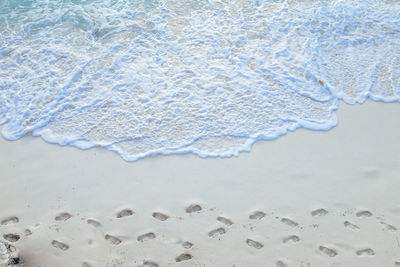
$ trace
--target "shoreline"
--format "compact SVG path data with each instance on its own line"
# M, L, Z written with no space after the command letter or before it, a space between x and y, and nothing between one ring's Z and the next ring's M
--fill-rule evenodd
M400 103L379 103L368 101L361 105L348 105L341 102L336 113L339 125L328 131L311 131L303 127L271 141L257 141L250 150L231 158L203 158L190 154L149 157L133 162L126 162L116 154L101 148L85 150L45 143L42 139L30 136L11 142L0 137L0 167L3 171L0 186L3 190L0 208L0 221L13 216L18 218L18 222L0 226L0 240L8 233L18 234L21 238L12 244L20 249L20 255L27 266L78 266L85 262L90 266L150 266L152 262L159 265L204 266L277 266L278 262L292 266L309 263L314 266L392 266L400 260L399 232L389 227L400 228L400 209L395 202L400 184L400 124L395 121L400 113ZM133 210L133 215L118 218L117 214L126 209ZM191 205L199 205L202 211L189 213L185 210ZM152 216L154 212L170 216L163 222ZM139 236L154 232L155 238L138 241ZM69 245L65 251L52 244L53 240ZM177 262L178 256L189 253L193 258ZM233 221L232 225L221 223L216 217L223 217ZM63 212L72 216L66 220L55 220ZM186 240L194 244L189 250L181 246ZM283 218L289 219L299 225L282 224ZM210 238L210 233L222 227L226 233L217 232ZM88 220L99 222L102 226L94 227ZM335 251L338 255L332 256L325 248ZM252 214L257 217L265 213L261 219L251 219ZM121 240L120 244L113 244L113 240ZM27 228L32 234L24 235ZM345 221L357 226L352 228Z

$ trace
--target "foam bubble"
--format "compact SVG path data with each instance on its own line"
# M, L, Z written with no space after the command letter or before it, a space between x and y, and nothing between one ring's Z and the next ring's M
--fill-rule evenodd
M86 149L95 146L102 146L119 153L124 159L133 161L149 155L191 152L201 156L229 157L250 149L255 141L275 138L299 127L317 130L328 130L337 124L334 112L340 99L350 103L362 103L368 98L379 101L392 102L400 100L400 41L399 22L400 4L392 1L267 1L178 1L49 1L45 3L6 0L0 3L0 108L0 123L4 125L2 133L5 138L15 140L29 132L50 142Z

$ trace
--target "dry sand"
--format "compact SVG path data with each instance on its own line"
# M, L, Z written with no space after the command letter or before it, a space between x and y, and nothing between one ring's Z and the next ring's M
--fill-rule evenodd
M40 138L26 137L12 143L0 137L0 223L0 240L6 240L20 249L20 256L25 262L25 267L116 266L261 266L352 266L400 266L400 174L400 103L388 104L368 102L362 105L350 106L342 103L337 114L339 125L331 131L320 132L301 129L273 141L257 142L250 153L242 153L238 158L222 159L202 159L192 155L162 156L144 159L134 163L125 162L118 155L100 148L83 151L74 148L45 144Z

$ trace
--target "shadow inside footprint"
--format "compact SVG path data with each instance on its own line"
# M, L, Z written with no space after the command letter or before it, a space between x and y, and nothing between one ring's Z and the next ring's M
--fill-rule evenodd
M196 204L193 204L189 206L186 209L186 213L191 213L198 212L202 210L202 207L200 205Z
M105 239L109 241L111 244L115 245L119 245L122 241L122 240L114 236L107 234L105 235Z
M388 224L384 222L381 222L381 224L385 226L385 230L390 230L388 231L396 232L398 229L392 225Z
M356 213L356 216L359 217L371 217L373 215L370 211L366 210L362 211L360 211Z
M25 229L24 231L24 235L27 236L28 236L32 235L32 231L29 229Z
M156 262L150 261L144 261L143 264L144 266L153 267L159 267L159 266Z
M359 256L366 255L371 256L375 255L375 254L374 250L370 249L371 248L367 248L365 249L359 250L355 253Z
M286 218L282 218L281 221L283 223L288 225L292 227L298 226L298 223L290 219Z
M93 226L94 227L98 228L102 226L101 223L93 219L89 219L88 218L87 223Z
M72 216L71 214L64 212L65 213L61 213L55 217L55 220L58 221L65 221L71 218Z
M334 257L338 255L337 251L334 249L323 246L320 246L319 249L321 252L330 257Z
M158 212L153 212L152 215L155 219L157 219L161 221L165 221L170 218L169 217L169 216L165 214Z
M264 245L261 243L257 241L251 239L247 239L246 242L247 245L254 248L259 249L263 248Z
M354 230L358 230L360 229L357 225L353 224L348 221L345 221L344 224L344 226L350 229Z
M175 258L176 262L180 262L189 260L193 258L193 256L192 255L187 253L184 253L182 254L177 257L176 256L176 260Z
M142 242L156 238L156 235L154 233L150 232L151 233L147 233L139 236L137 238L138 241Z
M226 233L226 230L223 228L217 228L217 229L210 231L208 234L209 237L215 237L219 235L222 235Z
M67 244L66 244L59 241L53 240L51 244L52 244L52 246L56 248L64 251L70 248L69 247Z
M13 216L2 220L1 223L2 225L13 224L17 223L19 222L19 218L15 216Z
M257 219L259 220L266 216L266 213L265 213L261 211L257 211L253 212L250 216L249 214L249 219L255 220Z
M182 246L187 249L189 249L193 247L193 243L189 242L190 241L186 241L182 243Z
M328 212L328 211L324 209L320 208L322 209L317 209L311 212L311 215L314 216L324 216L329 213Z
M293 235L289 236L283 239L282 242L284 243L293 242L295 243L300 241L300 238L296 235Z
M133 215L135 213L130 209L124 209L117 213L116 217L119 218L121 218Z
M3 238L8 241L11 242L15 242L19 241L20 237L19 235L10 233L11 234L7 234L3 235Z
M230 219L220 216L218 218L217 216L217 221L218 221L228 226L234 225L233 224L233 223Z

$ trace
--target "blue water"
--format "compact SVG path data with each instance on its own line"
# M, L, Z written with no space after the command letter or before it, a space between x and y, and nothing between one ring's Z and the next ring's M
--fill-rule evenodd
M337 124L335 113L339 100L350 104L362 103L368 98L378 101L400 102L400 1L378 0L310 1L280 0L152 0L49 0L45 1L23 0L0 0L0 122L3 136L10 140L18 139L29 133L40 136L48 142L74 146L85 149L98 145L119 153L125 160L133 161L149 155L192 152L203 157L213 156L228 157L250 149L254 142L261 139L273 139L299 127L315 130L328 130Z

